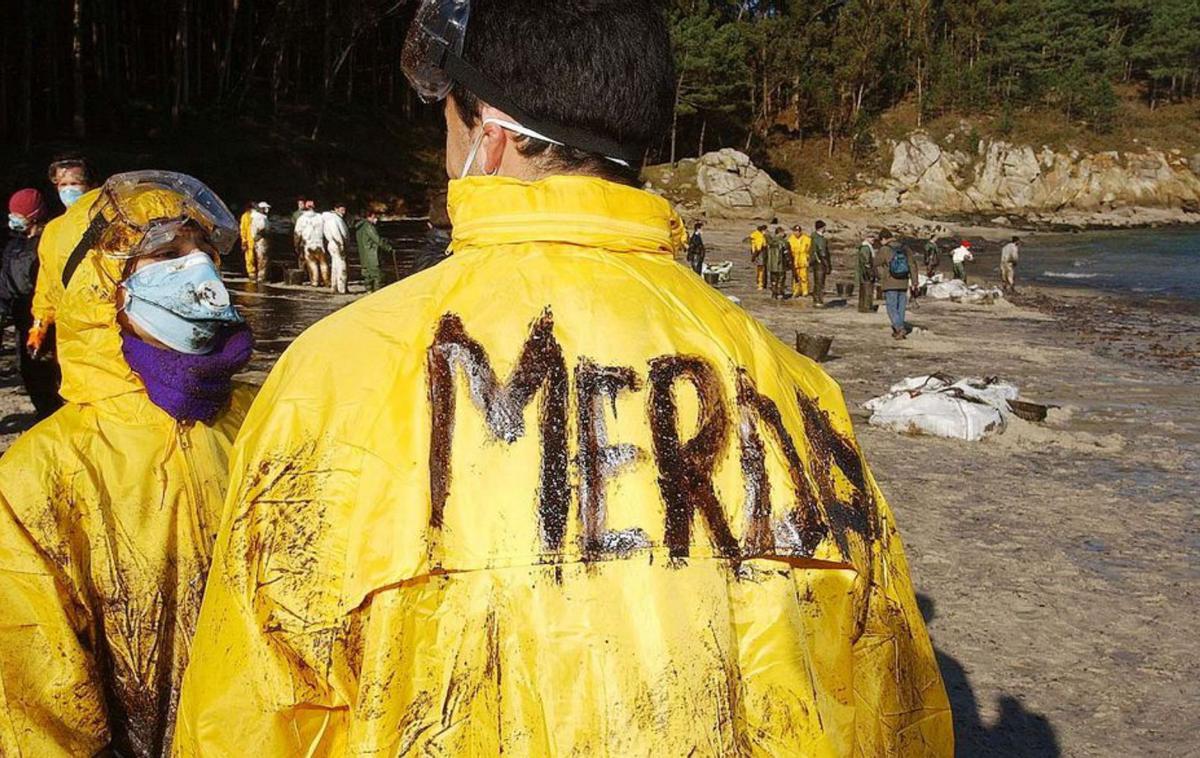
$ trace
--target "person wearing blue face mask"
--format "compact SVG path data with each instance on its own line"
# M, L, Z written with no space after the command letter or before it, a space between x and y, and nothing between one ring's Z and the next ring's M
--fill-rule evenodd
M19 373L38 420L46 418L63 404L57 393L60 377L57 366L53 361L37 360L26 345L33 324L32 299L38 272L38 246L48 211L41 195L36 189L29 188L18 191L10 198L8 224L11 236L0 258L0 321L9 321L14 325L17 337L16 351Z
M93 175L88 160L79 156L64 156L54 160L49 166L48 179L67 211L46 224L38 247L39 273L32 301L33 323L26 341L27 351L40 359L53 360L55 352L55 335L53 330L58 302L62 295L61 273L66 260L81 238L87 226L92 203L96 200L98 193L94 188Z
M166 755L171 743L176 699L188 657L225 496L229 454L255 390L233 379L252 356L253 339L217 272L216 261L237 242L237 221L208 187L187 175L165 172L135 172L112 177L101 189L89 213L82 239L57 273L63 287L57 322L64 407L21 437L0 460L0 603L5 644L0 645L0 714L0 752L27 755Z

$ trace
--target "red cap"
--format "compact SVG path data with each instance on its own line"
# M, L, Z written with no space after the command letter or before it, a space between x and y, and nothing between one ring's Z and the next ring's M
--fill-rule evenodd
M963 247L970 248L971 244L969 240L962 240L961 244Z
M18 191L10 197L8 207L10 213L24 216L28 221L36 223L46 215L47 209L43 199L39 191L32 188L27 188Z

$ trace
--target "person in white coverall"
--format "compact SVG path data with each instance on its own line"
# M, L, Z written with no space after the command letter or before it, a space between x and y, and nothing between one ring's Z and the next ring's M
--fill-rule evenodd
M344 219L346 208L344 204L337 204L332 211L327 211L322 214L323 232L326 249L330 262L330 269L331 287L336 293L347 293L348 275L345 254L346 245L349 234L349 230Z
M322 214L318 214L314 209L312 203L308 201L304 212L296 222L296 232L301 238L304 250L304 260L311 286L327 286L330 280L329 273L329 264L325 249L324 226Z
M253 277L256 281L265 281L267 277L268 244L267 235L269 224L268 214L270 209L270 204L261 201L251 209L250 230L250 238L253 242L253 253L256 265Z

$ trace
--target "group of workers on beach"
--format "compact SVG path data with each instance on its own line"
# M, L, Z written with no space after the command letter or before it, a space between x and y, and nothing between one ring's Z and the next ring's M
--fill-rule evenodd
M328 211L316 211L314 200L300 197L290 219L295 260L300 271L307 274L307 284L316 287L327 287L339 295L348 293L347 251L350 231L347 220L347 205L336 201ZM270 240L270 205L265 202L249 202L240 219L239 229L247 276L251 281L264 282L268 275ZM391 243L380 235L378 228L379 215L373 204L353 225L364 286L369 293L382 287L383 279L380 264L380 253L394 253Z
M824 305L825 281L832 270L829 243L825 235L826 223L820 220L815 221L813 235L805 234L801 223L793 226L791 234L786 234L777 218L769 224L760 224L749 236L750 260L756 267L757 288L761 291L770 290L772 299L779 300L811 296L815 306ZM877 297L884 297L894 340L906 339L909 329L905 318L909 299L917 297L923 285L916 256L899 236L886 228L870 234L858 246L853 263L854 285L858 293L857 309L864 313L875 312ZM1016 293L1015 280L1021 245L1020 237L1014 236L1002 247L1000 268L1003 292ZM940 233L935 232L923 241L921 261L926 282L934 280L941 263ZM966 263L974 260L971 241L965 239L950 253L954 278L967 283ZM696 245L703 222L697 222L689 247L688 259L699 273L703 264L703 243ZM694 248L701 250L699 256L693 257Z
M237 218L201 180L168 170L118 173L93 190L87 174L65 213L50 222L27 195L10 205L10 227L39 228L36 281L25 344L43 347L56 330L63 405L19 438L0 461L0 755L153 756L717 754L808 755L953 755L950 705L915 596L894 516L861 454L837 383L673 259L689 241L668 201L639 187L640 158L671 122L675 81L667 23L657 6L637 0L472 0L422 0L405 45L403 71L424 101L444 103L453 255L434 267L353 303L304 331L257 389L234 378L250 359L254 338L225 287L219 261L246 239ZM793 296L823 293L829 249L821 230L794 230ZM320 224L328 275L317 257L316 211L306 201L296 217L311 282L337 287L341 272ZM778 241L763 268L786 273Z

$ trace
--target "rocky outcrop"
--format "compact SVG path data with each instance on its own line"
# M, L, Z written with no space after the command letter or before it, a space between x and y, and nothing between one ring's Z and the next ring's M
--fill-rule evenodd
M651 167L642 172L646 188L664 195L681 205L692 208L712 217L744 218L766 216L793 208L796 202L796 196L778 185L767 172L755 166L748 156L734 149L727 148L703 155L700 159L685 159L675 164Z
M1104 152L1085 155L1076 150L1063 152L1000 141L982 140L976 145L947 150L919 132L893 144L889 176L858 195L856 203L879 209L901 209L927 213L993 215L999 213L1035 220L1118 225L1169 220L1200 222L1200 155L1188 156L1179 151Z

